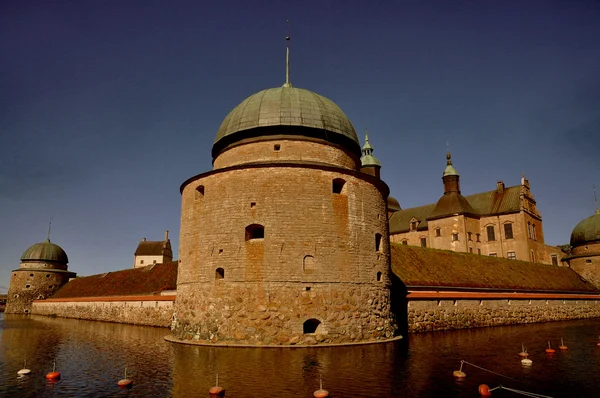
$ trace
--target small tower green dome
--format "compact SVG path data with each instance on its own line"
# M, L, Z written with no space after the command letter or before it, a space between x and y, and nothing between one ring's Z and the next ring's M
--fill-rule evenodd
M447 165L443 173L443 177L445 176L454 175L458 175L458 174L457 170L453 167L451 160L451 155L449 151L446 155L447 161Z
M44 261L57 263L66 265L68 262L68 258L66 252L58 245L51 243L49 239L46 239L46 241L32 245L21 255L21 262L36 261Z
M576 247L585 244L596 242L600 242L600 211L596 210L595 214L579 222L573 230L571 235L570 242L571 246Z

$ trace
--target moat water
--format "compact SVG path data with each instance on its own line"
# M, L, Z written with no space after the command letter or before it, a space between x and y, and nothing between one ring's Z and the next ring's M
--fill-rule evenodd
M502 386L554 397L598 397L600 376L600 319L500 327L410 335L401 342L334 348L223 348L180 345L166 342L162 338L169 333L166 329L36 316L0 315L0 397L208 397L208 389L215 385L215 375L219 373L219 384L226 389L226 398L278 397L310 397L319 387L319 377L332 397L478 397L478 386L484 383L492 387ZM461 359L500 374L504 377L465 364L463 370L468 376L462 381L455 380L451 373L459 368ZM518 356L522 342L527 346L534 364L528 368L522 366ZM544 352L548 339L557 349L562 337L569 350L549 356ZM122 378L125 365L134 384L129 390L118 389L116 382ZM58 382L48 383L44 376L52 370L54 360L62 376ZM495 390L493 397L513 397L524 396L506 390ZM26 357L31 374L25 377L16 376Z

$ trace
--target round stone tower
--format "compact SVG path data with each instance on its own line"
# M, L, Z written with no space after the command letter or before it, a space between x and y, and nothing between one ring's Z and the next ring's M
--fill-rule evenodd
M5 313L30 313L33 301L51 296L54 292L71 278L76 276L74 272L69 272L67 267L68 259L67 255L62 248L46 239L45 242L37 243L28 248L21 257L20 268L12 271Z
M181 187L182 206L176 310L171 330L176 338L216 343L263 345L281 345L359 342L385 340L394 336L397 328L390 306L390 256L387 213L388 186L377 177L361 171L361 148L352 124L338 106L330 100L313 92L293 87L288 82L282 87L263 90L247 98L230 112L219 129L212 150L214 170L189 178Z
M583 220L573 229L570 240L571 250L570 254L562 260L566 262L570 267L584 278L600 289L600 211L596 210L595 214Z

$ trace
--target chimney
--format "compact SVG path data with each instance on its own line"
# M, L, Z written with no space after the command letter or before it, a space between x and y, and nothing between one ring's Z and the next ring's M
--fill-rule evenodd
M142 241L145 242L146 241L146 237L143 237Z
M503 194L505 187L505 183L504 185L503 181L498 181L497 184L497 193L499 194Z
M168 233L170 231L166 230L165 232L165 236L164 240L165 242L169 240Z

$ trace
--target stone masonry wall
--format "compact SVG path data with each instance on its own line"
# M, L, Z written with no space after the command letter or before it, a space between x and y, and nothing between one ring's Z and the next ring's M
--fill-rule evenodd
M38 271L23 268L25 269L15 270L12 273L8 294L6 313L16 313L21 314L26 313L30 313L32 308L32 302L35 300L44 299L52 295L61 286L68 281L70 275L63 272L54 272L53 268L46 271Z
M388 288L383 286L379 288L368 285L336 284L286 283L275 284L225 283L218 282L213 284L180 285L178 289L178 304L172 329L174 336L180 339L216 343L266 345L305 345L356 342L389 339L396 334L395 322L391 315ZM304 333L304 323L313 319L319 323L315 331L311 333Z
M160 297L160 299L142 298L135 300L130 297L115 301L91 301L83 299L78 299L71 301L38 300L33 302L32 313L37 315L54 316L69 318L120 323L138 325L165 327L169 327L172 321L174 297L168 298Z
M408 331L413 333L446 330L463 329L470 328L567 320L600 317L600 297L596 300L530 300L522 299L516 300L500 299L478 300L473 299L463 300L422 300L408 301Z

